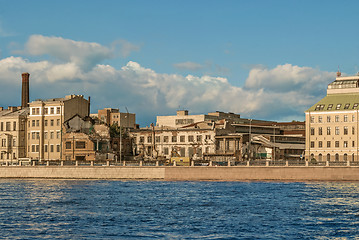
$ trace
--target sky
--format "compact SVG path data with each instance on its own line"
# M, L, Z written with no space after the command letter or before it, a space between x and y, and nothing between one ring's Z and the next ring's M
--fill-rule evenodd
M21 105L21 72L30 72L30 100L60 97L71 94L80 94L86 97L91 96L91 113L106 107L117 108L122 112L136 113L136 118L141 127L154 123L157 115L175 115L177 110L188 109L190 114L204 114L215 111L234 112L246 118L280 121L304 120L304 111L325 96L327 85L334 80L339 67L344 76L356 75L359 70L359 13L359 1L257 0L250 1L234 0L171 0L132 0L124 1L64 0L60 1L36 0L0 0L0 107Z

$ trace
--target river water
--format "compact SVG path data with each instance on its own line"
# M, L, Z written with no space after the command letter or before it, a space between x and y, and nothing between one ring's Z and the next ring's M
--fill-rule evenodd
M359 239L359 182L312 182L306 183L284 182L177 182L145 181L29 180L0 180L0 239Z

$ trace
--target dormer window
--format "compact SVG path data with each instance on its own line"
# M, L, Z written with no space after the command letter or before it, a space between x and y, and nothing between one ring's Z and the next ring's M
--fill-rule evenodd
M354 109L356 109L357 108L359 104L358 103L354 103L353 108Z
M336 109L336 110L340 110L342 104L337 104Z
M344 107L344 109L349 109L350 105L350 103L346 103Z
M329 104L327 110L332 110L333 104Z

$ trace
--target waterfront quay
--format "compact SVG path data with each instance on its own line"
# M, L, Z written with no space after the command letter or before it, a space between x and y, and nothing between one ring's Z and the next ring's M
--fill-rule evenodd
M165 162L157 161L147 162L143 161L137 162L131 162L127 161L119 162L113 162L109 161L101 162L90 162L78 161L74 162L66 161L44 161L40 163L34 161L27 165L19 162L17 165L9 163L5 163L0 168L0 178L31 178L58 179L87 179L148 180L181 181L359 181L359 166L357 162L338 162L282 161L275 162L267 161L254 161L232 162L223 163L215 162L202 163L199 165L193 161L189 166L178 166L175 162L171 165L165 165Z

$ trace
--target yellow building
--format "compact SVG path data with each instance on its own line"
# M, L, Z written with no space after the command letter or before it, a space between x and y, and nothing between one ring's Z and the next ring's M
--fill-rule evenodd
M29 103L30 112L28 117L27 134L27 145L28 155L31 159L48 160L58 160L62 158L62 148L63 126L64 122L77 114L82 117L89 115L89 110L90 104L89 100L84 99L82 95L70 95L63 98L58 98L43 100L37 100Z
M318 161L359 161L358 152L358 129L359 83L359 76L342 77L338 71L336 80L328 85L327 94L328 95L314 105L305 112L306 118L306 148L305 159L315 159Z

